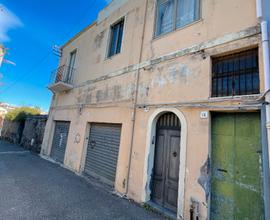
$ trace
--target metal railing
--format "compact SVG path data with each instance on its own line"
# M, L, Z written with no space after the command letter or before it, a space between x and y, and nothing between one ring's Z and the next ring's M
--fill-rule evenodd
M75 71L76 70L72 67L65 65L63 65L61 66L52 72L50 82L50 84L55 84L59 82L61 82L69 84L73 84L73 78Z

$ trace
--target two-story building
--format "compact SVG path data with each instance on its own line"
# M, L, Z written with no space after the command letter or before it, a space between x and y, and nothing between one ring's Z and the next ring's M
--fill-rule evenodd
M146 203L158 210L181 219L265 219L269 209L267 202L269 176L268 147L266 120L266 77L262 43L260 21L257 17L255 0L115 0L99 13L98 20L80 32L62 47L59 68L55 71L49 89L54 92L47 124L41 154L50 157L69 169L86 176L93 176L113 186L116 191L139 203Z

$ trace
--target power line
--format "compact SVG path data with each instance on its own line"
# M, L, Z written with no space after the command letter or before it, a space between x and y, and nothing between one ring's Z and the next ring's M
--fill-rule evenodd
M18 83L24 79L25 79L31 75L38 67L48 59L51 53L51 48L48 53L39 60L36 65L35 65L21 77L20 78L16 80L7 87L4 90L0 91L0 94L2 94L6 92L13 87ZM97 1L98 0L93 0L93 1L90 5L85 11L77 22L75 22L69 31L68 30L66 34L62 35L64 36L59 40L62 41L66 38L66 36L70 35L79 24L86 16L90 10L94 7Z

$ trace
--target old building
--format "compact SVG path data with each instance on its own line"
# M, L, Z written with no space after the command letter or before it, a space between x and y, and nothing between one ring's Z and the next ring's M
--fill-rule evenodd
M269 69L263 60L267 58L266 48L267 38L262 44L261 11L254 0L135 0L115 0L101 11L96 22L83 30L62 47L60 64L49 87L54 94L43 141L42 154L62 163L65 167L83 175L94 176L109 184L113 185L116 191L140 203L147 203L151 206L179 219L188 219L192 217L202 219L267 219L269 207L269 186L269 173L267 129L266 124L269 111L265 101L268 97ZM256 3L261 6L261 0Z

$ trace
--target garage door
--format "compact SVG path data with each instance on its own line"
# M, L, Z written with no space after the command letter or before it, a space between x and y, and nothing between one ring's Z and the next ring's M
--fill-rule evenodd
M51 157L53 159L58 162L63 163L66 149L68 134L69 132L70 122L57 121L56 123L55 121L55 128L53 140L52 144Z
M114 184L118 157L120 141L121 129L121 125L115 124L91 124L91 128L90 131L85 165L85 169L84 171L86 175L96 175L102 178L105 178L109 183Z
M212 161L211 198L211 220L246 219L244 220L264 219L264 211L261 172L261 154L260 115L256 113L241 113L237 114L217 114L212 117Z

